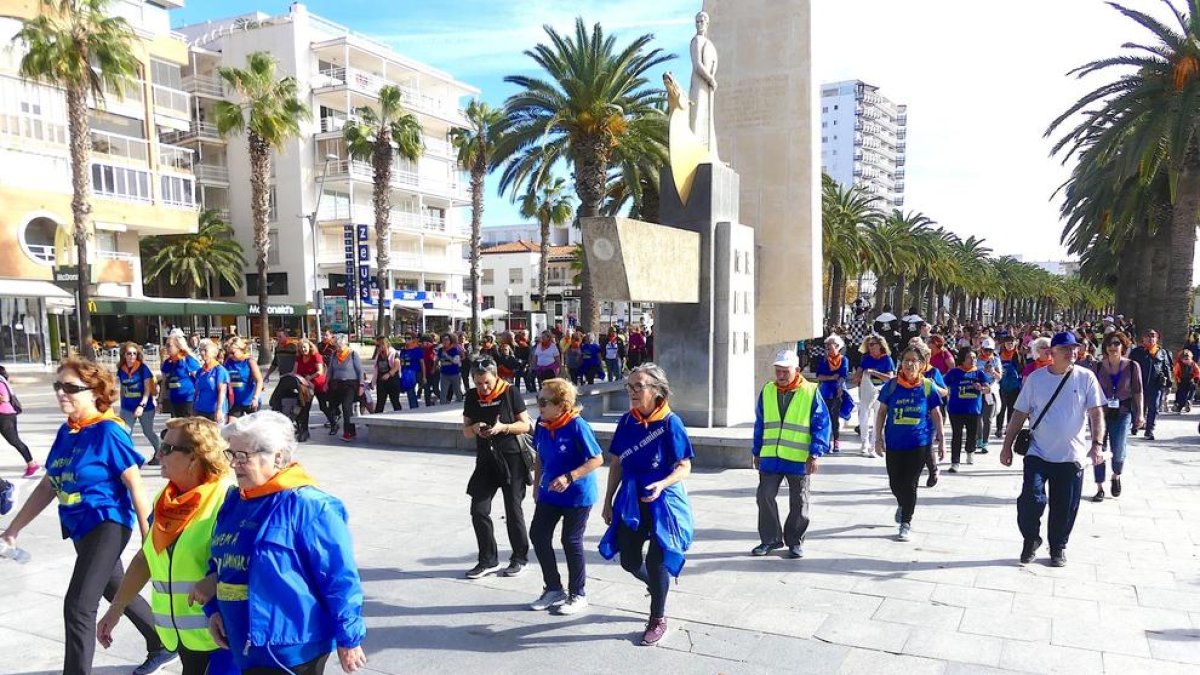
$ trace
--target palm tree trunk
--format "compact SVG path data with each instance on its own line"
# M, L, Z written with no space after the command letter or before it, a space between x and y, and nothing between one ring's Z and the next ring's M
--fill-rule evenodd
M374 165L373 203L375 219L377 266L376 284L379 292L377 302L377 322L376 335L390 336L389 312L386 308L387 280L387 272L390 266L390 236L391 180L394 152L386 124L378 132L372 157Z
M484 181L487 171L486 163L481 159L472 166L470 174L472 209L470 250L470 273L472 278L471 319L472 334L471 339L476 350L481 343L480 290L481 276L480 261L482 216L484 207Z
M72 207L74 239L77 251L77 312L80 353L84 358L94 359L95 355L91 341L92 332L89 299L90 268L88 256L88 241L92 234L90 194L90 134L86 93L83 85L67 87L67 100L71 167L72 173Z
M1200 148L1193 138L1178 180L1177 197L1172 214L1170 233L1170 265L1167 276L1167 288L1164 300L1165 317L1161 328L1164 345L1174 351L1186 344L1193 291L1193 266L1196 242L1197 214L1200 209Z
M831 287L831 306L832 316L830 324L835 327L843 322L843 311L847 279L843 267L837 263L833 264Z
M539 310L543 313L547 313L546 306L549 244L550 228L550 219L548 213L539 214L540 228L540 248L539 271ZM547 207L543 204L543 209Z
M269 240L267 225L269 205L270 146L260 137L252 131L247 134L251 169L251 206L258 278L259 332L261 339L258 364L269 365L272 359L272 351L270 342L268 306L269 301L268 286L268 262Z
M589 138L580 142L580 146L575 153L574 162L576 189L580 202L578 210L579 217L598 217L605 194L608 163L610 152L607 141L600 138ZM594 291L587 255L582 256L581 283L581 308L579 320L584 332L597 332L600 327L600 307Z

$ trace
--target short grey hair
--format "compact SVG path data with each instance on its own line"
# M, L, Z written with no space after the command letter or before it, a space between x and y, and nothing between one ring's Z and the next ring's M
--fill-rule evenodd
M340 347L344 347L348 346L349 342L349 338L347 334L343 333L338 333L335 337L335 344Z
M646 376L650 381L649 385L656 390L659 398L663 401L669 400L671 392L669 382L665 372L661 367L652 362L647 362L631 370L629 376L640 373Z
M841 336L835 333L834 333L827 336L823 342L827 345L833 343L837 345L839 351L844 350L845 346L845 343Z
M222 428L221 434L231 446L241 446L248 452L255 454L280 452L284 465L292 463L297 446L294 423L280 412L264 410L238 418Z
M220 347L216 341L208 338L200 340L196 350L203 354L207 348L211 347L219 352L220 351Z

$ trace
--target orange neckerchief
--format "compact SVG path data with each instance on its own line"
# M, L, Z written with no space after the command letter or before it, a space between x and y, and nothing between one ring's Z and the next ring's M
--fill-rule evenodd
M579 416L579 411L572 409L565 412L557 418L549 421L539 420L539 426L546 428L549 432L551 439L553 439L557 430L567 425L573 419Z
M1156 356L1159 350L1160 346L1156 343L1156 344L1147 349L1147 350L1152 357Z
M316 485L316 481L297 463L292 463L281 470L265 483L257 487L239 490L240 497L245 500L254 499L277 493L288 489L292 489L304 486Z
M351 350L347 347L346 349L340 351L336 354L336 358L338 363L343 363L347 359L349 355Z
M529 345L529 341L526 339L522 338L517 340L516 343L519 346L525 347Z
M571 343L571 347L572 349L576 349L580 348L582 343L581 340L577 339L573 339Z
M1016 353L1016 349L1012 350L1001 350L1000 354L1000 358L1004 361L1014 360Z
M920 386L924 378L920 375L914 379L910 380L906 377L903 371L900 371L896 378L898 386L910 389Z
M490 404L497 400L509 387L508 382L502 379L499 379L489 395L479 395L479 402L482 404Z
M1053 363L1053 358L1049 356L1037 359L1035 362L1035 370L1041 368L1046 367Z
M805 381L802 375L798 371L796 375L790 383L782 387L776 384L777 391L784 393L789 393L797 391L802 383Z
M77 433L86 428L106 420L113 420L125 426L123 421L111 408L103 412L99 412L83 420L75 421L68 418L67 425L71 429L71 433Z
M170 362L177 362L184 358L185 353L181 351L173 355L169 355L166 360Z
M838 353L835 358L827 353L826 357L827 363L831 371L835 373L840 369L845 355Z
M405 343L405 349L413 349L419 346L419 344L415 339L409 341Z
M664 401L659 407L654 410L649 416L644 416L637 408L631 409L631 413L636 423L640 424L647 428L651 423L660 421L664 419L669 415L671 411L668 403Z
M965 368L961 366L957 366L958 369L965 373L975 372L974 371L978 368L975 366L970 367L972 368Z
M120 370L127 375L131 376L135 374L141 367L143 365L141 361L135 361L133 366L128 368L124 365L121 366Z
M206 374L209 371L214 367L218 365L216 360L206 360L203 366L203 369Z
M152 530L152 540L156 551L160 553L175 542L201 509L222 487L219 475L207 483L202 484L180 495L179 488L170 481L154 505L154 516Z

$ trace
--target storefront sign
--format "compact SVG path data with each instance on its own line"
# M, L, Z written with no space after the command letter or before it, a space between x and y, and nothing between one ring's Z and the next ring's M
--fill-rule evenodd
M78 267L74 265L68 266L58 266L53 268L53 283L63 288L70 290L74 290L77 285L79 277Z
M308 307L289 304L277 305L268 305L267 312L269 316L291 316L306 313ZM251 316L259 316L259 308L258 304L250 304L247 309L247 314Z

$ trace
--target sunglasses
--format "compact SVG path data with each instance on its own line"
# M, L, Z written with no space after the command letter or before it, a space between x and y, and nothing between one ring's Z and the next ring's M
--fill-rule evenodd
M137 356L138 352L134 351L129 351L123 353L127 356Z
M494 367L495 363L492 359L488 358L481 358L483 359L478 359L472 362L472 368L477 369L486 369Z
M163 457L177 452L184 453L189 453L194 449L193 446L176 445L164 441L159 444L158 456Z
M61 391L71 395L79 394L91 390L91 387L84 385L79 385L72 383L55 381L52 385L54 391L59 392Z
M538 397L537 400L537 405L540 407L544 407L552 405L556 405L561 402L546 398Z

